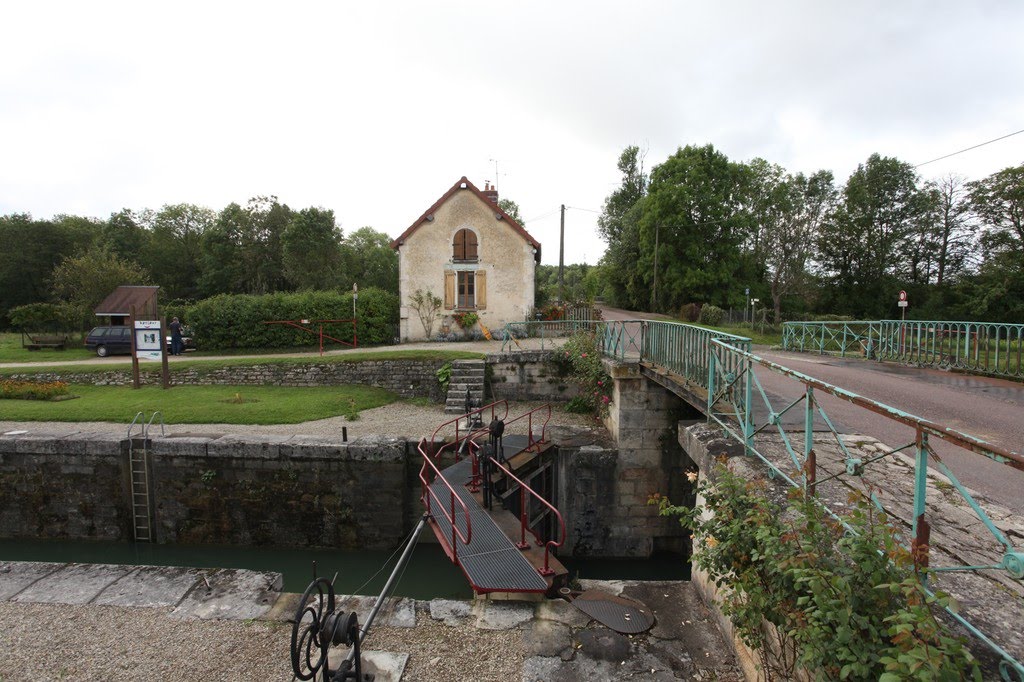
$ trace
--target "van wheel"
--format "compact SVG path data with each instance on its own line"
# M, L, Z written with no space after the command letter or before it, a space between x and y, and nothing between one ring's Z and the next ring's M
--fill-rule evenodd
M108 357L108 351L106 346L101 345L96 348L96 354L100 357Z

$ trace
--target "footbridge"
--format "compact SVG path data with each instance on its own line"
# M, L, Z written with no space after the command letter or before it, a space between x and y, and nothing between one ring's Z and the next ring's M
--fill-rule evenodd
M946 453L955 451L968 470L984 463L999 468L1019 491L1024 461L1019 452L795 370L754 352L747 338L685 324L647 320L620 320L606 322L524 323L504 329L506 343L515 336L562 335L584 329L594 332L610 368L633 365L646 380L660 385L702 412L707 421L740 444L746 455L760 462L772 477L813 496L826 480L861 479L874 468L898 458L907 463L907 486L901 487L893 480L880 482L904 493L886 496L870 494L870 499L893 519L905 519L907 543L942 587L942 574L980 574L999 587L996 599L1012 622L1024 622L1024 536L1018 515L994 517L986 508L991 499L961 482L964 467L950 467ZM787 345L820 351L831 350L822 338L829 338L850 354L856 348L870 357L931 358L948 366L980 366L1019 377L1021 333L1006 326L987 331L976 325L919 323L906 326L872 323L856 333L848 327L845 332L804 326L787 329ZM967 564L956 560L957 553L929 552L940 544L946 517L936 512L935 474L940 473L944 492L957 496L956 505L972 516L985 561ZM972 617L969 608L947 615L995 654L1004 679L1024 680L1024 640L1006 641ZM835 415L839 406L867 416L872 424L896 426L906 439L895 443L890 436L882 449L869 457L854 449ZM837 466L827 467L818 457L828 440L841 455ZM904 509L884 509L883 498Z

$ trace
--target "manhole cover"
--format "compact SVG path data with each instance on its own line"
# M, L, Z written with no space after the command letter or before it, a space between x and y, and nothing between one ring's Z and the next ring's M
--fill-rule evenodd
M577 608L611 629L624 634L635 634L645 632L653 626L655 619L650 609L642 603L596 590L588 590L579 595L572 603Z

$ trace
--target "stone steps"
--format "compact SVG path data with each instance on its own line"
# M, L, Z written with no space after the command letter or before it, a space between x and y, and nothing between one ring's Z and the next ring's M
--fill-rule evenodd
M453 362L446 401L445 414L464 414L467 389L474 406L483 404L485 393L485 362L481 360L459 360Z

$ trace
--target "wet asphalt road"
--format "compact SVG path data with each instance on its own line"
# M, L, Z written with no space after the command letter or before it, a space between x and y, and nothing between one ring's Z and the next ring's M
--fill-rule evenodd
M971 435L1010 451L1024 454L1024 384L1006 380L855 359L846 359L800 353L770 351L762 347L754 349L754 353L765 359L917 416ZM967 451L933 437L931 444L942 460L964 484L1019 514L1024 512L1024 472ZM914 441L915 434L911 428L819 391L815 395L839 432L872 436L892 447L900 447ZM802 394L802 383L759 366L756 371L775 412L781 410ZM605 320L658 319L674 321L666 316L603 308ZM782 421L787 429L803 428L803 409L799 405ZM762 424L768 411L760 398L755 398L757 424ZM827 429L819 416L815 422L815 431Z
M879 362L756 349L755 353L766 359L871 399L979 438L1004 449L1020 453L1024 448L1024 384L1000 379L967 375L931 369L921 369ZM942 460L964 484L1019 513L1024 512L1024 472L959 448L933 437L931 443ZM815 395L840 432L870 435L893 447L902 446L914 441L914 431L909 427L819 391ZM802 392L802 383L760 367L756 374L774 404L783 407ZM816 430L825 428L820 418L816 420Z

